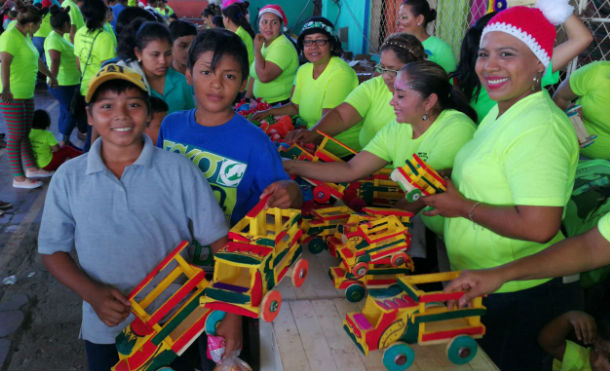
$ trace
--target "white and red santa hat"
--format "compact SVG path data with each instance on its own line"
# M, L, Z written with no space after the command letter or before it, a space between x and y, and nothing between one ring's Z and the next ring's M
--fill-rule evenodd
M279 17L283 24L284 31L288 30L287 29L287 25L288 23L287 18L283 10L280 5L270 4L272 5L267 5L263 7L259 10L258 17L260 18L263 14L267 13L271 13Z
M568 0L539 0L534 8L519 6L509 8L498 13L492 18L482 32L481 41L488 32L497 31L507 33L517 38L527 46L541 62L546 68L551 60L553 49L555 43L556 33L555 25L563 23L572 13L573 7L569 5Z

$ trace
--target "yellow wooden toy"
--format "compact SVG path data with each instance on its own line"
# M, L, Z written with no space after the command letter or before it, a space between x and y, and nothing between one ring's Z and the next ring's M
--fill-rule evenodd
M429 166L414 153L412 158L406 160L405 166L394 169L391 174L391 179L397 182L405 192L407 201L412 202L417 201L422 195L429 195L442 192L446 190L446 182L434 169Z

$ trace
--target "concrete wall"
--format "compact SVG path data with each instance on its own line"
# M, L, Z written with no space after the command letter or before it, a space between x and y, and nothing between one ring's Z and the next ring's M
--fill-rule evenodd
M368 43L367 39L370 33L369 18L370 20L370 4L371 0L322 0L322 15L334 23L338 32L342 28L347 27L347 42L343 42L343 46L344 50L353 52L355 54L368 53Z

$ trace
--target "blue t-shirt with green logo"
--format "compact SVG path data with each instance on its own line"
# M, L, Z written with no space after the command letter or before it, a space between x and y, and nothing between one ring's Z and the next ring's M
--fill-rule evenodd
M207 179L228 221L232 226L245 216L250 209L256 205L264 189L272 183L279 180L290 179L284 170L278 151L263 131L239 115L235 115L232 119L222 125L211 127L199 125L195 119L195 110L174 112L164 119L159 132L157 146L167 151L179 153L190 159L202 172Z

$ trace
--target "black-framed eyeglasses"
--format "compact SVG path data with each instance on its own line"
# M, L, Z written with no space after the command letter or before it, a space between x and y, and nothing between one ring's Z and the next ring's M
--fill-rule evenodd
M397 75L399 71L397 70L388 69L384 67L379 64L378 63L375 67L376 72L380 74L388 73L390 76L395 76Z
M309 40L304 40L303 43L304 46L307 47L313 46L314 44L319 47L327 45L329 41L329 39L319 39L313 40L307 39Z

